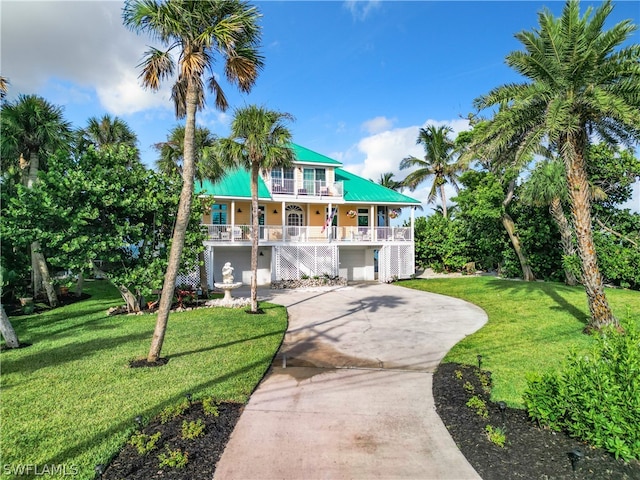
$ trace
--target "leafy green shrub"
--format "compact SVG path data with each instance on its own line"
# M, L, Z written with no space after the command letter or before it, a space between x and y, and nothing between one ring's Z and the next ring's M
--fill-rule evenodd
M183 468L187 465L188 461L188 452L184 452L180 449L172 450L166 445L166 453L162 453L158 455L159 463L160 468L165 466L173 468Z
M156 448L157 443L161 436L161 432L158 432L152 435L149 435L139 432L132 436L128 443L136 449L139 455L144 455L148 453Z
M211 415L215 417L219 417L219 412L218 405L214 399L213 397L208 397L203 400L202 403L203 410L206 415Z
M183 421L182 428L182 438L187 440L197 438L204 435L205 426L202 420L198 419L197 421L190 421L192 422Z
M473 385L468 381L466 381L463 385L464 390L468 393L474 393L475 389Z
M624 334L612 328L603 331L589 355L579 356L574 353L570 355L567 367L557 375L549 374L529 382L524 398L529 415L540 423L555 429L565 429L571 435L613 453L616 457L628 460L633 458L640 459L640 373L640 331L629 321Z
M477 396L473 395L467 402L466 405L470 408L474 409L476 414L477 414L483 418L488 418L488 411L487 407L486 402Z
M494 444L504 449L506 442L506 435L504 429L497 427L492 427L491 425L487 425L485 429L488 439Z
M173 419L183 414L189 407L189 402L185 401L178 404L173 405L165 408L159 415L161 423L164 424Z

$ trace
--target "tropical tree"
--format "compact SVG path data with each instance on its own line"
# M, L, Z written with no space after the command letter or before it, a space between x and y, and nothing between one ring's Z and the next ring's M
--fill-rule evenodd
M37 180L39 168L46 168L47 157L51 155L58 149L67 149L71 138L70 124L63 117L62 109L51 104L41 97L34 95L20 95L15 102L2 104L0 123L1 152L3 158L12 158L19 162L19 167L22 171L22 181L27 188L32 188ZM35 298L44 289L48 298L49 303L52 307L57 305L58 300L50 278L48 267L39 240L35 239L31 245L32 267L32 280Z
M262 107L251 105L236 110L231 126L231 133L229 138L220 139L217 149L217 153L223 163L236 165L250 171L252 207L252 236L251 267L252 271L251 286L251 312L258 313L257 288L257 272L259 237L258 182L260 170L267 170L280 166L285 167L290 165L294 159L294 153L291 147L292 134L285 123L294 119L290 114L266 109Z
M564 166L561 159L553 158L538 163L525 184L521 193L521 198L526 204L536 206L547 206L560 234L560 244L563 252L565 280L568 285L576 285L578 281L574 273L571 260L575 257L576 253L573 230L562 205L568 200L568 194Z
M263 60L258 51L260 39L259 14L256 8L237 0L220 1L206 0L184 2L176 0L161 2L153 0L126 0L123 12L124 24L135 31L148 33L163 44L167 49L150 48L141 64L143 85L157 91L162 81L171 77L177 66L172 54L175 48L179 51L177 79L171 91L177 118L185 118L184 148L182 171L182 187L171 246L169 260L162 291L156 325L147 361L154 364L158 361L165 335L189 219L193 194L195 167L195 130L196 112L205 106L205 90L203 78L208 71L213 74L207 79L207 86L215 95L215 106L222 110L228 109L228 101L212 70L217 53L224 59L224 70L227 80L236 85L244 92L250 91L263 64Z
M457 183L459 167L454 161L456 143L447 136L454 130L447 126L438 126L430 125L426 128L421 128L416 143L424 146L425 154L423 159L412 156L405 157L400 164L400 169L418 167L402 181L402 185L408 187L413 191L423 182L433 176L433 181L427 199L428 203L433 203L438 193L440 194L443 210L443 217L447 217L446 195L444 185L449 183L458 191Z
M482 141L504 146L517 141L517 157L525 156L542 143L556 146L565 166L571 209L582 267L582 275L591 316L588 328L598 330L608 325L620 325L608 305L593 243L590 194L587 172L588 158L585 153L593 137L597 137L611 144L618 143L632 145L640 139L640 44L620 48L636 28L628 19L604 31L604 25L613 8L609 0L596 9L588 8L581 18L579 1L570 0L565 4L561 17L556 18L546 9L539 13L539 29L517 33L516 38L524 45L524 50L510 53L506 58L506 63L527 79L523 82L500 86L475 100L475 106L480 110L498 106L502 107L494 115Z
M182 176L184 147L184 138L185 126L176 126L168 133L166 142L159 142L154 145L155 150L160 154L156 162L156 168L165 174ZM205 179L214 180L218 178L224 174L224 169L209 152L208 149L214 145L217 140L217 136L213 134L209 129L202 127L196 127L195 132L195 178L201 181Z
M119 118L105 114L101 118L91 117L87 122L87 126L77 132L79 137L79 147L81 151L92 145L98 149L116 145L124 145L135 148L137 143L137 137L126 122Z
M381 174L377 182L380 185L390 189L396 191L400 190L403 186L402 181L396 180L393 178L395 173L389 172Z

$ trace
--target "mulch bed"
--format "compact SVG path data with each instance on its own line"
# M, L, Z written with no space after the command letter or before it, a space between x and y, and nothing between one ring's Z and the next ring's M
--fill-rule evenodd
M481 382L481 374L490 380L490 373L480 371L477 367L450 363L440 365L434 375L433 388L436 410L463 454L484 480L523 479L572 479L640 479L640 461L626 462L616 459L604 450L593 448L563 433L540 428L528 418L526 411L506 407L502 413L498 404L489 401L490 394ZM502 448L490 442L485 430L487 425L503 428L506 434L506 446ZM465 404L475 395L486 402L489 417L483 418ZM571 454L577 448L583 456L575 462L575 473L572 468Z
M157 448L144 455L140 455L133 446L127 444L105 470L101 478L115 480L121 479L142 480L166 479L171 480L212 480L217 463L239 418L244 405L233 403L222 403L218 406L219 416L205 415L201 402L192 404L186 412L163 424L157 419L142 429L142 433L149 435L161 432ZM178 450L188 455L188 462L184 468L159 467L158 454L167 453L167 449ZM198 438L186 440L181 438L183 421L191 422L199 419L205 424L204 435Z

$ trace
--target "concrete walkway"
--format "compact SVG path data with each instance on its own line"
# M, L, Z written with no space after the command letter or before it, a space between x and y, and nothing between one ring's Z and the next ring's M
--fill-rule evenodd
M376 283L351 286L333 290L297 291L260 290L260 299L285 305L289 313L289 328L272 369L249 399L216 470L214 479L225 480L402 479L476 479L480 478L457 448L435 410L432 389L433 372L446 352L461 339L480 328L486 321L486 315L480 308L460 300L396 286Z

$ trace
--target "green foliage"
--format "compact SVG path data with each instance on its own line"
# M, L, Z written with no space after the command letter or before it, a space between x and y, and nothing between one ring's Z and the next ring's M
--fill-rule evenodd
M463 385L464 390L469 393L474 393L475 389L473 385L468 381L466 381Z
M187 401L183 401L183 402L166 407L160 414L159 417L162 424L164 424L171 420L176 418L183 414L189 408L189 404Z
M193 439L203 436L204 432L205 426L201 418L197 420L188 422L189 421L184 420L182 424L182 438L186 440Z
M627 324L625 334L609 328L599 337L588 355L571 354L566 367L557 375L549 374L531 381L525 397L530 416L541 423L557 429L562 428L567 430L569 434L612 453L618 458L628 459L640 459L640 366L640 331L635 325Z
M478 268L488 270L497 270L503 261L503 251L510 246L507 234L501 222L501 217L503 209L502 204L504 197L503 188L498 178L491 173L470 170L461 175L460 180L464 187L453 200L457 203L459 210L456 218L463 222L465 233L464 237L470 246L468 255Z
M474 395L468 400L466 404L469 408L474 409L476 414L483 418L488 418L488 411L487 407L486 402L477 396Z
M156 448L157 443L161 436L161 432L158 432L152 435L148 435L141 432L136 432L131 438L128 443L135 448L139 455L145 455Z
M622 287L640 290L640 214L631 212L627 210L610 210L606 216L606 225L609 230L602 228L594 231L594 241L598 258L598 263L602 274L608 282Z
M166 453L162 453L158 455L159 465L160 468L165 467L176 468L178 469L183 468L187 465L188 461L188 452L184 452L180 449L171 450L167 445L166 448Z
M486 425L485 429L488 439L494 444L504 449L506 442L506 435L504 429L500 427L494 427L490 425Z
M79 272L92 272L92 261L101 260L110 280L119 286L124 285L131 291L148 297L153 290L161 288L166 268L174 218L179 199L180 179L157 173L145 168L137 158L137 149L121 146L87 150L76 158L60 153L50 158L48 171L40 173L38 183L31 189L17 185L13 194L3 208L2 237L15 239L15 247L24 250L34 239L39 239L44 247L46 257L52 266ZM194 269L198 253L203 249L203 234L199 225L204 206L202 201L195 201L183 255L183 270Z
M566 413L566 409L561 398L560 392L561 386L557 375L549 373L540 374L534 373L527 373L527 388L523 395L524 403L530 417L536 420L539 425L544 425L556 430L560 430L562 426L564 417Z
M435 214L428 217L418 217L415 222L415 241L416 263L421 268L432 268L436 271L460 271L470 260L468 253L469 245L465 235L464 224L458 220L446 218L439 214Z
M215 417L219 417L219 411L217 403L213 397L208 397L203 400L202 403L203 410L206 415L211 415Z
M490 393L491 389L491 379L489 373L488 373L484 371L478 371L477 374L479 380L485 393Z
M459 380L461 380L463 378L463 374L462 371L458 370L456 370L455 373L455 378Z
M587 173L593 186L599 190L605 195L596 195L595 204L596 209L602 208L610 209L630 199L632 195L633 183L640 178L640 159L636 158L632 150L620 150L604 143L589 145L587 151Z

